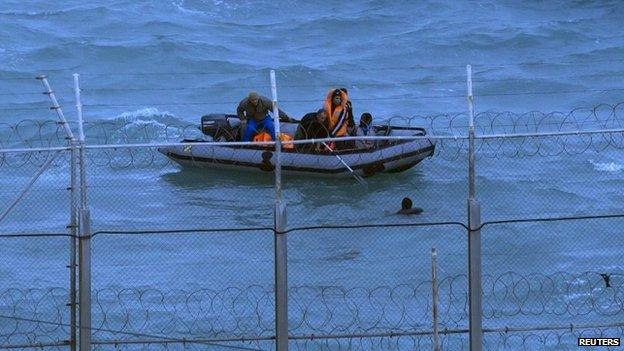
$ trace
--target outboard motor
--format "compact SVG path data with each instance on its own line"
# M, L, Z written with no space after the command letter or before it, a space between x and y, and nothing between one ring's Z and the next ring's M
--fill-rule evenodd
M241 123L236 115L216 114L209 114L201 117L201 129L202 133L212 137L214 141L236 141L238 138Z

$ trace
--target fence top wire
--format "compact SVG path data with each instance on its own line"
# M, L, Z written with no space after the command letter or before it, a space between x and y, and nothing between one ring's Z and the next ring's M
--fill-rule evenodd
M269 341L275 340L275 336L255 336L205 339L195 338L179 338L118 330L104 328L92 327L91 331L101 331L135 337L143 337L143 339L133 340L122 339L106 340L94 340L92 344L99 345L113 344L118 345L129 344L155 344L159 343L166 344L176 343L205 345L219 348L237 350L262 350L255 348L220 344L220 342L236 342ZM576 330L624 327L624 323L617 322L613 323L576 323L540 326L517 327L519 326L489 327L482 328L484 333L517 333L541 331L550 331L563 330L572 331ZM294 340L354 339L377 338L396 338L404 336L427 336L432 335L433 331L403 331L377 332L373 331L366 333L297 334L289 335L289 339ZM71 327L65 323L49 321L39 319L5 315L0 315L0 318L17 321L64 327ZM68 345L67 340L60 343L35 343L19 345L2 345L8 349L17 348L31 348ZM445 327L439 331L439 335L465 334L470 331L466 328L451 328Z
M445 79L441 80L428 77L419 78L415 81L386 83L378 82L332 82L321 84L311 82L306 84L302 83L287 83L279 84L280 89L287 88L304 88L327 89L334 86L344 86L355 89L370 87L374 88L391 86L396 87L412 87L425 86L435 84L455 84L465 86L465 77L459 76L452 79ZM94 93L145 91L201 91L223 89L223 87L230 83L216 83L211 86L189 86L167 87L148 86L136 87L89 87L81 88L81 92ZM531 83L531 78L513 77L502 77L500 78L478 78L473 81L476 83L505 83L510 82ZM588 74L581 76L560 76L552 77L552 79L571 79L588 78L607 77L611 78L624 76L624 73L615 72L605 73ZM6 93L0 93L0 96L29 95L41 95L41 93L25 92L8 92ZM258 85L237 84L236 86L231 86L228 88L245 89L257 89ZM540 82L546 79L540 76Z
M89 331L98 331L137 337L148 337L163 343L169 342L188 343L191 341L190 340L168 336L157 335L144 333L140 333L121 330L117 330L97 327L90 327ZM26 318L8 315L0 315L0 319L5 319L23 322L38 323L36 324L51 325L65 327L73 327L72 325L60 322L43 320L36 318ZM233 350L246 350L263 351L260 349L242 346L226 345L218 343L215 341L207 341L198 340L192 342L194 343L201 344L215 348Z
M205 140L195 140L191 141L171 142L126 143L106 144L91 144L85 145L85 149L119 149L142 148L152 148L172 146L221 146L238 147L247 146L270 147L275 145L275 141L247 142L225 142ZM424 140L439 141L450 140L454 141L468 140L468 135L463 134L461 135L425 135L403 136L363 136L333 137L317 139L287 140L280 143L288 145L314 144L326 142L345 141L405 141ZM569 131L543 132L513 133L491 134L475 134L474 140L502 139L527 138L561 137L566 136L586 136L624 133L624 128L616 128L612 129L583 130ZM0 153L23 153L57 151L63 151L70 150L71 146L53 146L51 145L47 147L11 148L0 148ZM41 140L31 139L25 144L42 143Z
M280 233L284 234L298 232L304 232L328 229L355 229L378 228L426 227L453 226L461 227L467 231L477 231L489 226L504 224L533 223L570 221L577 221L601 219L605 219L624 218L624 213L615 213L613 214L579 215L571 216L537 217L517 219L506 219L486 221L474 229L470 229L467 223L455 221L425 222L395 223L397 222L345 225L338 225L296 226L288 228ZM264 227L237 227L170 229L117 230L99 230L92 233L89 237L109 235L160 235L173 234L222 233L265 232L278 233L274 227ZM79 236L66 233L7 233L0 235L0 238L50 237L74 237L78 238Z
M82 104L86 108L112 108L135 107L158 106L216 106L237 105L241 100L231 100L227 101L221 100L219 101L181 101L159 102L131 103L92 103ZM595 88L552 90L523 91L509 92L477 93L476 97L490 97L513 96L536 95L560 95L592 92L596 93L623 92L624 88L616 87L610 87L601 89ZM403 101L423 99L436 99L465 98L466 94L411 94L405 96L375 97L366 98L353 97L349 99L352 101L359 102L392 101ZM296 99L288 98L279 100L280 103L321 103L325 100L321 97L313 99ZM34 107L16 106L18 107L2 108L0 111L8 112L15 111L44 111L45 107ZM165 88L146 88L147 91L152 90L172 91L177 90L191 90L184 88L179 89ZM141 89L125 89L119 91L132 91Z
M166 107L211 106L222 106L235 105L240 101L177 101L145 103L134 103L100 102L83 104L83 108L102 109L106 110L131 107L140 108L151 106ZM486 97L519 96L526 95L558 95L582 93L594 93L623 92L624 88L616 87L609 87L604 89L588 88L528 91L500 92L486 92L477 94L477 96ZM405 101L423 99L438 99L465 98L465 94L436 94L418 93L401 96L354 97L350 100L357 102L376 101ZM176 91L201 90L212 89L209 87L113 87L109 88L85 88L81 91L90 92L118 91L122 92L139 91ZM421 84L442 83L451 83L463 85L463 77L455 79L439 81L429 78L423 78L416 82L395 83L394 86L417 86ZM32 111L43 111L44 107L25 106L21 104L13 107L0 108L1 112ZM296 99L288 98L280 100L281 103L321 103L324 99ZM216 74L220 72L143 72L138 74L146 75L157 74L196 74L205 73ZM478 79L474 81L493 82L502 82L506 80L523 80L519 78L502 78L498 79L488 78ZM313 84L283 84L282 88L299 87L320 87ZM2 92L0 96L9 96L17 94L38 95L42 93L28 92ZM367 86L376 87L385 85L381 83L359 83L346 86L359 87ZM508 65L510 66L550 64L542 61L537 61ZM426 66L417 66L411 67L400 67L374 68L379 70L394 69L407 69ZM613 76L613 73L600 73L597 75L608 76ZM9 77L3 79L23 79L21 78ZM487 71L475 72L476 76ZM124 73L116 73L112 75L124 75ZM624 61L618 59L606 61ZM40 104L45 102L39 101L34 103ZM244 87L236 86L241 89ZM248 87L252 89L256 87Z

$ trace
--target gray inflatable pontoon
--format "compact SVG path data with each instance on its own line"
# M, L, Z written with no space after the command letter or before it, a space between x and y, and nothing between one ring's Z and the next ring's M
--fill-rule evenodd
M397 173L412 168L424 159L433 155L435 144L428 139L417 139L415 140L392 140L368 141L373 145L348 150L312 152L299 152L293 149L282 149L282 173L289 174L340 177L351 177L351 174L342 161L348 165L360 176L367 177L380 173ZM186 143L199 142L195 145L162 147L157 150L183 166L199 167L240 171L273 172L275 159L273 146L251 145L213 145L202 143L208 141L236 141L237 128L240 122L234 115L207 115L202 118L202 131L212 138L189 140L182 140ZM417 127L387 126L373 126L376 136L426 136L425 129ZM299 123L283 122L279 125L282 132L293 136ZM341 160L336 155L340 156Z

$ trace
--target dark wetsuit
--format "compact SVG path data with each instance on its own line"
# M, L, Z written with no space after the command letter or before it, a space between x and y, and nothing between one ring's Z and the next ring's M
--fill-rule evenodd
M300 122L294 137L295 140L316 139L329 138L329 133L326 126L318 122L316 118L317 112L312 112L305 115ZM296 144L296 149L301 152L310 152L314 150L316 144Z

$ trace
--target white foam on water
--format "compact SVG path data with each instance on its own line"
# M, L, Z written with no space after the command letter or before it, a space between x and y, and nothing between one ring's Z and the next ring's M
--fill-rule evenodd
M116 115L116 119L122 119L128 122L135 122L138 118L142 117L163 116L168 116L173 115L167 111L161 112L156 108L152 107L146 107L141 109L130 112L124 112L117 116Z
M224 14L219 14L220 10L231 11L236 9L236 5L222 0L199 1L199 4L190 4L185 0L173 0L172 5L178 9L181 13L193 15L207 15L213 17ZM213 11L203 10L204 7L211 7ZM195 8L199 7L199 9Z
M624 164L613 162L605 162L607 163L596 162L592 160L590 160L590 162L594 167L595 170L601 172L606 172L615 173L620 172L624 170Z
M166 111L161 111L153 107L146 107L134 111L121 113L121 114L115 117L115 120L124 124L118 131L122 133L122 135L127 135L133 131L149 128L148 130L154 131L157 133L151 137L152 141L161 141L167 138L167 129L172 132L171 124L160 122L168 118L175 118L174 115ZM119 136L118 140L124 140L123 136Z
M185 7L185 0L180 0L176 1L173 1L172 4L182 13L188 14L205 15L205 13L201 11L192 10L188 8Z

